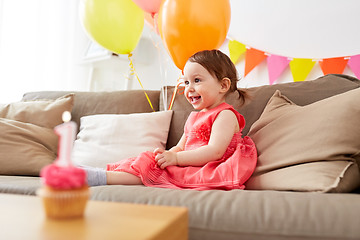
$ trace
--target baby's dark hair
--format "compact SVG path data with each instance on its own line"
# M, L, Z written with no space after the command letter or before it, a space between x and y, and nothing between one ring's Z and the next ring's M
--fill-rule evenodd
M220 81L224 78L229 78L231 82L231 85L226 95L231 92L238 91L239 95L243 103L244 103L248 96L247 92L243 90L237 89L237 83L239 80L237 71L235 66L228 56L219 50L213 49L215 50L208 50L200 51L191 56L188 61L200 64L212 75Z

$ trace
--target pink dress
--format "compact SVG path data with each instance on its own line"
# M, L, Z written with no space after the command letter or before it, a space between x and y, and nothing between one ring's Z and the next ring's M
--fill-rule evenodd
M249 179L255 168L257 160L257 152L254 142L246 135L243 139L241 132L245 125L244 117L239 113L230 105L226 103L223 103L218 106L206 112L192 112L187 120L184 129L186 139L185 150L195 149L208 144L212 125L220 112L226 109L233 111L237 117L240 129L240 132L235 133L223 157L215 161L211 161L200 167L189 166L185 167L175 166L169 166L164 169L160 169L155 162L155 154L149 151L141 153L139 156L127 159L111 164L107 165L107 171L121 171L130 173L140 177L144 185L148 186L157 187L179 189L191 189L204 190L219 189L223 190L240 189L245 189L244 183Z

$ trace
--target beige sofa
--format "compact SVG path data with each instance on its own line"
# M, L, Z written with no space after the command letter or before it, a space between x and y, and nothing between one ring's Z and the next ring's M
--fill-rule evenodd
M112 201L175 206L186 206L189 210L189 239L346 239L360 239L360 201L359 188L360 182L358 165L360 148L360 136L354 140L352 135L360 132L354 121L359 122L360 95L352 100L347 100L341 105L337 99L322 103L323 99L328 99L360 87L360 81L352 77L341 75L328 75L313 81L290 83L250 88L251 98L242 108L236 92L228 97L228 102L244 115L247 122L243 135L250 133L259 147L259 158L258 169L249 182L246 190L221 191L217 190L208 191L178 190L146 187L142 186L99 186L91 188L91 200ZM72 109L73 119L80 125L80 117L95 114L123 114L152 112L141 90L131 91L97 92L75 92L74 105ZM41 184L39 177L31 176L10 175L3 172L0 176L0 192L5 193L34 195ZM167 149L177 143L186 119L192 109L182 95L176 95L167 143ZM31 92L24 95L23 101L39 99L55 99L69 92ZM163 106L159 91L146 91L156 111L162 110ZM330 135L319 141L317 137L324 137L316 130L338 121L342 122L339 127L340 133L334 129L320 130ZM334 113L346 115L346 123L340 117L327 116L321 109L331 106ZM269 115L261 115L270 98L272 99L272 110L267 105ZM169 86L166 90L169 102L174 88ZM272 116L285 105L289 107L278 116ZM302 128L290 129L283 128L296 123ZM279 135L272 139L270 143L266 140L272 132ZM339 140L328 140L335 135L345 135ZM285 146L275 152L271 146ZM273 122L286 120L287 125L282 122L272 126ZM311 144L311 148L303 148L300 144ZM311 119L312 115L322 112L317 118ZM284 151L289 157L281 161ZM296 141L287 137L294 133ZM280 90L281 94L274 95L276 90ZM1 168L6 164L0 160ZM303 119L296 115L298 110ZM320 101L321 105L311 105ZM349 112L341 113L349 107ZM345 149L337 149L344 144ZM352 115L346 114L357 114L357 119ZM310 123L301 123L309 119ZM317 155L312 160L311 154ZM312 122L318 126L310 126ZM286 137L285 142L279 141ZM316 146L321 142L321 147ZM322 121L316 122L323 117Z

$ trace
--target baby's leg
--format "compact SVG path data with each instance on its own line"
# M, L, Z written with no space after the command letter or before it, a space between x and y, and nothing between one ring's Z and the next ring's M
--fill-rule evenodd
M106 172L107 184L110 185L141 185L143 184L140 178L132 174L125 172L108 171Z
M87 172L87 177L88 185L91 186L110 185L141 185L142 183L141 179L138 177L132 174L125 172L106 171L105 169L85 166L79 166L82 168Z
M95 186L106 185L107 183L106 175L106 171L105 169L92 167L86 166L78 166L80 167L86 171L87 177L87 182L89 186Z

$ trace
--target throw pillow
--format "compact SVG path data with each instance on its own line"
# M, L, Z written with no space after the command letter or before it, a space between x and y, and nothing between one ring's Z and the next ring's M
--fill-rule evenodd
M356 161L359 157L360 151L360 125L358 124L360 115L360 90L359 88L304 106L298 106L286 97L278 90L270 99L259 119L253 124L248 134L255 142L258 152L258 162L255 172L246 185L248 189L292 190L297 191L342 192L349 192L360 185L360 179Z
M133 157L144 151L153 151L156 147L165 148L170 124L172 116L172 111L161 111L161 112L126 114L104 114L85 116L80 119L80 130L75 141L74 145L72 158L75 164L84 166L88 166L106 168L106 164L116 162L126 158Z
M49 128L53 128L58 125L62 123L62 113L65 111L71 111L74 103L74 94L69 94L62 97L58 98L54 100L42 100L28 101L16 102L0 106L0 118L5 118L27 123L31 123L39 126Z
M0 174L5 175L22 175L39 176L39 170L46 165L51 163L56 158L58 137L52 129L42 127L31 124L8 119L0 118Z
M74 103L74 94L69 94L54 100L41 100L21 102L17 102L9 104L1 104L0 109L0 174L7 175L23 175L38 176L42 167L53 162L57 154L58 136L54 133L53 128L57 125L62 123L62 113L65 111L72 111L73 101Z

